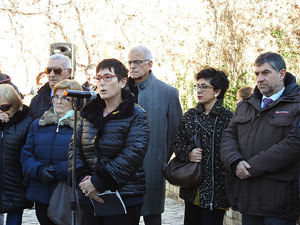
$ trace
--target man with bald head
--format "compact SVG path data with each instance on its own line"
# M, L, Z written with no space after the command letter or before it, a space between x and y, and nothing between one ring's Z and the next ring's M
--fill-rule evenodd
M177 127L182 115L182 111L179 100L177 89L157 79L154 75L151 69L153 64L151 51L144 46L140 45L131 48L128 55L128 64L130 76L128 81L130 89L135 96L136 102L144 108L148 114L150 129L150 140L147 152L144 161L144 167L146 179L146 194L144 197L141 215L144 216L144 221L146 225L161 225L161 215L164 211L165 193L165 180L163 174L164 168L172 153L169 150L170 145L176 134Z

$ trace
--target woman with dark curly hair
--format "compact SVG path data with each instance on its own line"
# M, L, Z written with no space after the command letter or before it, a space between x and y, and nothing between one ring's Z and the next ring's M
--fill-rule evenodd
M198 103L196 107L188 110L184 115L180 123L174 143L172 145L172 149L180 160L188 162L201 162L203 177L201 184L192 188L180 188L180 196L185 202L185 208L184 225L198 225L202 224L209 225L222 225L225 211L229 206L226 196L224 182L225 170L220 158L220 145L222 133L227 126L232 116L232 112L222 106L224 95L229 86L229 82L225 73L212 68L208 68L200 71L196 76L197 83L194 87L197 92ZM197 132L197 145L192 139Z

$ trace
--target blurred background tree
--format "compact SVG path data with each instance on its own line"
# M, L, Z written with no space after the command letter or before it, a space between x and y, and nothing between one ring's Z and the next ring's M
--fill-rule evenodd
M174 0L170 1L160 0L134 0L128 1L118 0L1 0L0 7L1 30L0 37L0 70L12 76L12 80L25 93L32 88L37 74L45 68L49 54L49 45L58 42L71 42L77 46L76 61L76 79L83 83L84 79L83 71L85 66L92 63L98 63L102 58L115 57L125 62L129 48L135 44L143 44L147 46L153 51L154 61L153 71L160 78L179 89L182 104L185 111L196 104L193 88L194 80L194 74L204 67L210 66L226 71L230 80L230 88L226 96L225 105L235 111L236 90L245 85L255 86L253 70L253 62L260 53L267 51L274 51L280 53L285 58L289 71L298 76L300 65L299 61L300 45L300 4L298 0L197 0Z

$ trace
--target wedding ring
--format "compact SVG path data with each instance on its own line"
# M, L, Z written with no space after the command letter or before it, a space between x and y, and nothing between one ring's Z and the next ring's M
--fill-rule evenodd
M86 190L81 191L84 193L82 194L86 194L87 193Z

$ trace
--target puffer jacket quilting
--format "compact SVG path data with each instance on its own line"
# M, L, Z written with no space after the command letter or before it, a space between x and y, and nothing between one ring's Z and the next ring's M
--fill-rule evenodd
M44 204L48 204L51 196L58 182L56 182L49 184L45 184L40 181L39 174L41 168L52 165L56 170L55 175L58 181L66 181L68 174L68 168L67 164L68 154L68 147L72 137L73 133L74 117L69 117L64 119L58 127L58 116L53 111L52 107L39 119L33 121L29 131L27 140L22 150L21 158L22 160L23 174L29 179L29 184L26 195L26 198L34 202L39 202Z
M25 143L27 134L32 120L29 114L29 108L23 104L23 110L16 112L14 116L10 120L7 124L3 123L2 125L0 122L0 162L1 160L0 169L0 213L3 213L33 206L25 199L26 188L26 184L23 176L22 175L22 170L20 160L20 155L22 147Z
M77 131L76 178L78 184L85 175L92 175L92 183L94 179L100 180L101 186L96 189L101 192L108 189L112 190L117 189L122 196L142 196L145 192L145 176L143 168L143 160L146 152L149 139L149 127L146 113L139 105L135 104L133 95L128 91L123 91L123 102L110 114L104 119L102 115L105 104L103 100L98 95L96 99L90 102L81 112L82 120L79 124ZM69 170L71 170L71 163L73 147L71 143L69 151Z

